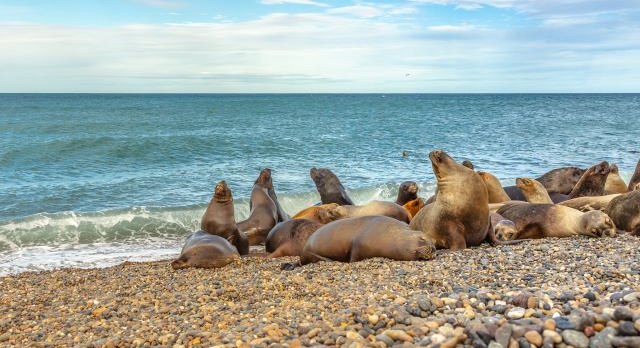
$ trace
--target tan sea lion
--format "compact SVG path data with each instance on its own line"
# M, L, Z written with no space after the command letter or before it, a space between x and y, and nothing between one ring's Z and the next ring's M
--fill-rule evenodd
M633 235L640 236L640 191L635 190L621 195L611 200L606 209L607 213L619 228L632 233Z
M238 228L246 234L250 245L257 245L264 242L268 233L278 221L278 212L276 204L269 195L269 187L272 187L271 180L271 172L268 168L264 168L260 173L254 184L251 194L250 203L250 214L247 219L238 223Z
M336 203L340 205L351 205L355 204L347 194L339 179L331 170L324 168L312 168L310 171L310 175L316 186L321 198L322 204Z
M324 224L323 220L321 216L325 217L324 212L329 209L334 208L340 205L336 203L330 203L328 204L321 204L323 205L309 207L304 209L293 216L292 219L307 219L315 222Z
M561 194L568 195L580 179L586 170L574 167L565 167L561 168L557 168L550 171L535 179L543 185L552 199L553 199L554 194ZM516 200L525 201L526 199L517 186L507 186L503 188L508 195L509 195L512 200Z
M491 211L489 216L490 222L490 229L492 229L493 236L495 236L495 240L490 241L491 244L500 244L495 241L497 240L502 241L507 240L511 240L510 236L517 234L517 229L513 221L509 220L498 214Z
M241 259L236 247L230 244L228 240L217 235L213 235L203 231L198 231L189 236L182 249L181 254L178 258L171 263L172 269L180 269L192 267L199 268L218 268L223 267L232 262Z
M419 197L415 199L404 204L403 207L404 208L409 212L409 217L411 218L417 214L426 204L425 199Z
M550 204L508 203L498 210L497 213L514 222L516 226L518 233L511 236L505 236L514 239L536 239L550 237L569 237L579 235L584 235L592 237L615 236L616 230L614 222L604 213L600 211L594 211L583 213L575 209L559 205Z
M342 206L327 209L319 213L321 220L325 223L345 218L365 216L385 216L393 218L406 223L410 221L409 212L401 206L392 202L374 200L364 205L358 206L354 205Z
M486 186L488 194L489 203L498 203L511 200L511 199L504 190L497 177L487 172L480 171L478 173L484 182Z
M586 171L568 195L568 199L571 199L586 196L600 196L604 195L605 184L609 173L609 166L608 162L605 161L593 166Z
M619 173L619 167L615 164L611 164L610 169L609 175L607 177L605 185L604 194L607 195L619 193L624 193L628 192L628 186L620 176Z
M201 220L201 230L213 235L216 235L226 239L234 246L241 255L249 254L249 245L248 240L245 234L239 230L235 220L233 198L232 193L225 181L221 181L216 184L213 196Z
M483 180L478 173L456 162L445 152L436 150L429 154L433 170L437 180L438 193L435 201L421 209L417 215L411 219L410 228L414 230L421 230L438 248L457 249L462 249L468 246L476 246L483 242L487 237L489 222L488 196L486 187Z
M549 196L549 194L541 183L534 179L526 178L516 178L516 186L518 187L529 203L535 203L552 204L554 203Z
M418 186L416 182L412 181L406 181L401 183L399 187L397 198L395 203L401 206L408 202L417 198Z
M268 257L273 258L287 256L300 256L307 240L316 230L324 225L310 220L302 219L292 219L285 222L278 223L268 234L265 244L266 251L270 253Z
M639 160L636 166L634 173L631 178L629 182L628 189L628 191L632 191L637 189L637 185L640 184L640 160Z
M380 257L403 261L426 260L433 258L436 248L422 232L410 230L407 224L392 218L381 216L366 216L338 220L323 226L310 236L305 245L300 260L301 265L324 260L329 260L347 262L355 262L369 258Z
M568 200L559 203L557 204L565 206L584 212L589 212L587 211L597 210L605 212L608 205L613 199L621 195L622 194L611 194L613 195L597 196L588 196L580 197Z

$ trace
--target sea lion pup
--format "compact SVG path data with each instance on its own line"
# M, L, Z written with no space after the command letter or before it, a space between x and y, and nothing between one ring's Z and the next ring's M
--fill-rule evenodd
M489 242L493 245L498 244L503 244L497 241L501 241L512 240L513 235L517 234L517 230L515 225L513 222L494 212L490 212L489 218L490 220L490 224L489 228L493 231L489 234L490 238Z
M442 151L436 150L429 154L433 170L437 180L438 193L434 202L421 209L416 216L411 219L410 228L424 232L427 238L431 240L436 247L451 249L463 249L469 246L477 246L486 239L489 223L488 193L483 180L478 173L456 162L446 153Z
M536 179L539 182L545 187L553 201L554 194L559 194L568 195L580 179L586 170L575 167L564 167L551 170ZM525 201L526 197L522 193L516 186L506 186L504 189L511 199L516 200ZM561 200L561 196L559 196L558 200Z
M612 195L598 196L588 196L580 197L568 200L558 203L560 205L566 206L580 211L585 212L596 210L602 211L606 213L606 209L609 203L615 198L622 194L610 194Z
M528 203L533 203L552 204L554 203L550 197L547 191L541 183L534 179L526 178L516 178L516 185L525 197Z
M424 199L419 197L415 199L404 204L403 207L404 208L408 211L409 215L410 219L411 218L417 214L426 204L425 200Z
M633 235L640 236L640 191L632 191L627 193L619 195L611 200L606 209L607 214L610 216L618 228L631 232Z
M316 186L321 198L322 204L336 203L340 205L353 205L354 203L347 194L343 186L338 178L331 170L324 168L312 168L310 171L310 175Z
M585 172L569 194L568 199L571 199L586 196L600 196L604 195L605 184L609 173L609 166L608 162L604 161L591 167Z
M310 236L305 245L300 260L301 265L316 262L322 260L329 260L345 262L355 262L376 257L382 257L402 261L428 260L434 257L435 247L422 232L411 230L406 223L384 216L365 216L338 220L323 226Z
M275 203L269 195L269 186L271 186L271 171L268 169L263 169L256 180L253 187L249 204L250 208L250 214L247 219L238 223L238 228L246 234L250 245L257 245L264 242L268 233L277 222L278 216L277 207Z
M549 204L509 203L498 209L497 213L514 222L518 232L514 235L504 237L510 237L513 239L536 239L548 237L569 237L579 235L584 235L592 237L615 236L616 228L614 222L604 213L600 211L594 211L583 213L575 209L559 205Z
M285 222L278 223L268 234L265 244L266 251L271 253L267 257L272 258L288 256L300 256L307 240L316 230L324 225L310 220L302 219L292 219Z
M324 210L319 212L319 216L324 223L328 223L333 221L352 217L371 216L385 216L393 218L406 223L409 223L410 219L408 211L398 204L391 202L374 200L364 205L358 206L352 205L340 206Z
M170 263L173 269L181 269L190 267L201 268L218 268L223 267L232 262L241 258L236 248L226 239L216 235L212 235L203 231L197 231L188 237L182 249L179 258Z
M462 163L462 165L470 169L474 170L475 168L472 162L468 160L464 160Z
M321 204L323 205L309 207L304 209L293 216L292 219L305 219L313 221L319 223L324 224L322 217L321 219L321 214L324 218L324 212L329 209L334 208L340 206L336 203L332 203L328 204Z
M484 182L486 186L488 194L489 203L498 203L511 200L511 199L504 190L497 177L487 172L480 171L476 173L478 173Z
M401 206L410 201L417 199L418 186L416 182L412 181L404 181L399 187L397 198L395 203Z
M201 220L201 230L213 235L216 235L226 239L236 248L240 255L245 255L249 253L249 245L247 237L243 232L239 230L234 218L234 207L232 193L225 181L221 181L216 184L213 196Z
M607 177L605 184L604 194L607 195L619 193L625 193L629 191L627 184L625 184L624 180L620 177L619 172L619 167L615 164L611 164L609 174Z

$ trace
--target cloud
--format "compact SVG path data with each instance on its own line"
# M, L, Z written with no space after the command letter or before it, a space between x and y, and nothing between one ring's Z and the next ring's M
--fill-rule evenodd
M378 17L384 15L385 13L384 11L378 8L370 6L360 5L349 6L336 8L331 9L327 11L328 13L353 15L354 16L364 18L369 18Z
M185 3L181 1L163 0L131 0L134 1L134 2L153 7L169 8L182 7L186 4Z
M291 4L306 5L310 5L324 7L329 7L329 5L324 3L314 1L310 0L261 0L261 4L269 5L282 4Z
M478 26L470 25L441 25L439 26L432 26L428 27L428 30L435 32L452 33L463 33L471 31L479 28Z

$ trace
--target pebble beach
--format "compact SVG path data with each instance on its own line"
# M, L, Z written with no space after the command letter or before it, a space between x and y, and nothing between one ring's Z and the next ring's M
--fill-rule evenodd
M433 260L420 262L400 262L377 258L356 263L322 262L286 271L279 269L282 262L296 262L297 258L265 259L256 254L221 269L188 269L174 272L167 261L122 264L111 268L73 269L26 273L0 278L0 347L228 347L436 347L445 348L471 346L479 348L586 347L640 347L640 238L621 234L614 238L576 238L533 240L516 245L493 247L488 245L457 251L439 251Z

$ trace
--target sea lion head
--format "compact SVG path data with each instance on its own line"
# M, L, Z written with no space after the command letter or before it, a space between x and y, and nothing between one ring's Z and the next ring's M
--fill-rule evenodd
M521 191L530 192L535 192L536 190L536 184L535 180L528 178L517 178L516 181L516 185Z
M516 239L518 234L514 221L504 219L496 223L494 230L495 235L498 240L507 241Z
M439 150L434 150L429 153L429 157L431 161L433 171L437 179L439 180L453 173L453 171L461 167L467 170L471 170L457 163L446 152Z
M273 186L272 180L271 171L269 168L265 168L263 169L262 169L259 175L254 184L258 184L266 188L272 188Z
M582 224L583 224L585 233L593 237L600 237L605 236L614 237L616 234L616 227L614 223L610 217L605 213L599 210L595 210L584 213L582 217Z
M475 168L472 162L468 160L464 160L462 163L462 165L470 169L474 170Z
M434 244L427 238L421 233L418 237L418 247L414 251L414 260L424 260L422 261L430 260L434 257L436 252L436 248Z
M177 259L171 262L171 266L174 270L192 267L197 268L220 268L232 262L240 259L239 255L234 253L234 254L216 257L212 257L212 254L218 252L216 248L209 247L205 245L205 246L196 247L189 250L183 254Z
M604 161L593 167L594 168L593 173L595 175L600 175L605 177L606 180L606 174L607 176L610 172L610 167L607 161Z
M344 218L347 215L346 208L339 206L324 208L318 210L318 216L321 222L325 224Z
M609 168L609 173L612 174L619 174L619 169L617 165L618 164L611 164Z
M404 181L400 186L400 191L403 191L412 194L416 194L418 191L418 184L412 181Z
M232 193L230 189L227 185L225 181L224 180L219 182L215 185L214 196L216 202L224 203L222 202L228 202L233 200Z

